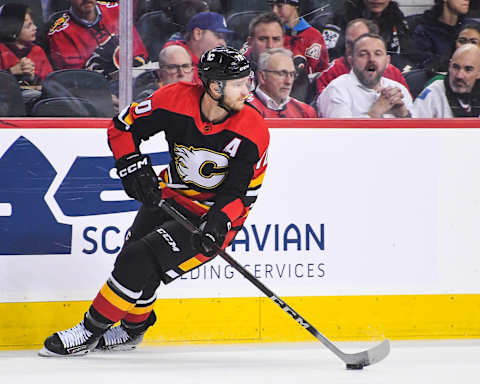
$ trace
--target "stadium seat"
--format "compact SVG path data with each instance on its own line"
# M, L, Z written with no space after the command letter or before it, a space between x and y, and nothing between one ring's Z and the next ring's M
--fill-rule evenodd
M402 73L408 85L413 99L415 99L421 92L423 90L426 83L432 76L431 71L424 69L416 69L408 72Z
M244 11L256 11L263 12L270 11L271 9L267 2L268 1L252 0L226 0L224 3L225 14L229 15L239 12Z
M147 71L136 77L134 81L133 88L133 100L137 101L137 100L145 98L146 95L158 89L158 77L155 69L151 71Z
M337 0L339 1L323 0L303 0L301 4L300 14L303 15L306 20L310 23L316 17L321 14L331 13L332 14L342 6L343 1Z
M262 12L257 10L258 11L245 11L234 13L228 16L226 20L228 28L234 32L228 43L239 50L247 39L248 35L248 28L250 21Z
M34 105L31 112L31 116L36 117L97 117L97 111L90 101L82 98L68 97L56 97L54 98L48 98L37 101Z
M136 27L142 39L144 44L148 51L149 55L151 61L157 61L158 55L159 52L165 43L173 33L180 31L181 26L176 25L163 11L154 11L143 14L137 22Z
M114 113L114 109L110 89L109 82L99 73L82 69L68 69L55 71L49 74L45 80L42 87L42 99L60 97L74 97L87 99L93 104L97 112L96 117L113 117Z
M21 89L16 79L11 73L4 71L0 71L0 116L5 117L22 117L26 115L25 107Z
M330 23L333 17L333 13L329 12L324 13L316 14L309 22L313 27L322 32L324 27L329 21Z

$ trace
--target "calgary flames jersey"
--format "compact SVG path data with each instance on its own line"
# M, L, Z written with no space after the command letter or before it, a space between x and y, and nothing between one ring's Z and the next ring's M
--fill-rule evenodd
M113 36L119 36L119 4L117 3L98 1L97 6L101 13L99 20L93 26L87 27L79 22L71 15L70 10L63 13L53 24L50 29L47 37L50 48L50 53L51 59L54 69L66 69L83 68L85 64L99 46L103 46L107 44ZM139 60L145 62L148 56L148 53L135 26L133 32L133 56L139 58ZM118 48L112 54L113 58L118 68Z
M260 114L248 104L239 112L228 115L226 119L218 123L207 122L202 116L200 105L204 90L202 86L190 83L180 82L160 88L149 98L139 103L134 103L114 118L108 130L109 145L116 159L139 150L140 142L163 130L168 143L171 160L168 166L160 175L163 196L170 198L195 215L201 215L210 209L218 209L225 213L230 219L233 229L238 231L243 224L262 184L267 165L267 150L269 142L268 128Z

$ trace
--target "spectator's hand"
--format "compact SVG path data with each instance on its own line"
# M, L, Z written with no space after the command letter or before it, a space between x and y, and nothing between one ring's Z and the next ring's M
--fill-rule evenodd
M192 240L194 248L206 256L211 257L215 255L215 251L213 249L213 243L220 247L223 245L226 236L231 227L231 223L227 215L220 211L211 210L206 215L199 227L203 233L193 235Z
M30 59L26 57L23 57L20 61L21 69L22 73L26 78L28 80L33 80L35 76L35 66L34 62Z
M408 111L405 106L403 100L403 94L399 88L395 87L386 87L381 90L380 96L377 101L372 107L368 113L370 117L375 118L380 118L386 113L391 113L397 117L406 117Z
M404 96L399 87L386 87L381 91L389 101L391 108L389 111L391 113L396 117L400 118L409 116L409 112L407 109L403 100Z
M127 195L141 202L146 206L152 208L156 208L162 199L162 193L157 176L154 171L149 157L136 152L124 156L117 160L116 163L117 173L121 180L125 191Z

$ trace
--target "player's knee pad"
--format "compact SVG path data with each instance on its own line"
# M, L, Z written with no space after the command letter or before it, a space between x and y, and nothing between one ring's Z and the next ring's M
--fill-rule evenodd
M112 275L123 284L133 290L142 290L143 288L151 278L156 269L153 260L152 252L149 246L142 240L127 242L117 257Z

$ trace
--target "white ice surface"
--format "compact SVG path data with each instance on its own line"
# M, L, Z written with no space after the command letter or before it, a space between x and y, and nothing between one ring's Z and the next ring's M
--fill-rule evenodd
M80 357L68 358L42 358L37 356L37 351L0 351L0 384L38 383L133 384L183 384L187 383L230 384L282 383L295 384L305 383L326 384L470 384L479 382L480 354L480 340L460 341L439 341L393 342L390 355L380 363L367 367L360 371L347 371L341 361L318 342L294 344L255 344L140 347L136 351L115 353L95 353ZM336 344L346 352L355 352L373 345L364 343Z

